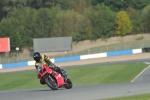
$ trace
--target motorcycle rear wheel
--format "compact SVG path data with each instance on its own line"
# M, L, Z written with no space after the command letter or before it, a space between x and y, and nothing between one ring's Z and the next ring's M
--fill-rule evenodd
M71 89L73 86L73 85L70 79L67 79L67 83L64 87L67 89Z

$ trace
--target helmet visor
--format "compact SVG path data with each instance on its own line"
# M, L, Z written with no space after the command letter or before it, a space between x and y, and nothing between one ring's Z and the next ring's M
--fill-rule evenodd
M40 58L36 57L33 59L37 62L41 61L40 60Z

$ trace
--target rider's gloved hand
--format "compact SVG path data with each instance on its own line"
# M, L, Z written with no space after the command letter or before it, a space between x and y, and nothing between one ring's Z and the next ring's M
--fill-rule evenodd
M49 67L54 68L55 65L53 63L48 66Z
M51 65L47 66L50 68L53 66Z

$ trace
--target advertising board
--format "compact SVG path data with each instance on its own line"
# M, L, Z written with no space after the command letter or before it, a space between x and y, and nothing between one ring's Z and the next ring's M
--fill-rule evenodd
M10 39L8 38L0 38L0 52L6 52L10 51Z

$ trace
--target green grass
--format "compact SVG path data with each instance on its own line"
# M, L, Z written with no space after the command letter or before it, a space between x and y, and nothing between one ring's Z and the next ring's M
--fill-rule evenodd
M22 89L27 89L36 88L45 87L40 84L39 83L39 82L36 77L35 71L27 71L25 72L20 72L4 73L0 74L0 81L1 79L0 86L0 90L7 90Z
M101 100L150 100L150 94L142 94L140 95L129 96L121 97L114 98L102 99L98 99Z
M99 66L83 67L65 68L68 73L69 76L72 81L74 86L90 85L97 84L105 84L114 83L129 82L145 68L149 65L142 63L130 63L128 64L120 64L103 66ZM0 90L9 90L24 89L43 88L47 88L47 86L45 85L41 85L36 77L35 69L33 72L33 70L31 71L16 72L6 73L0 73Z
M83 67L77 68L71 69L73 68L68 68L67 71L75 86L76 85L85 85L100 84L117 83L125 82L129 82L145 68L147 67L147 65L143 63L132 63L128 64L122 64L110 65L104 66L88 67Z

